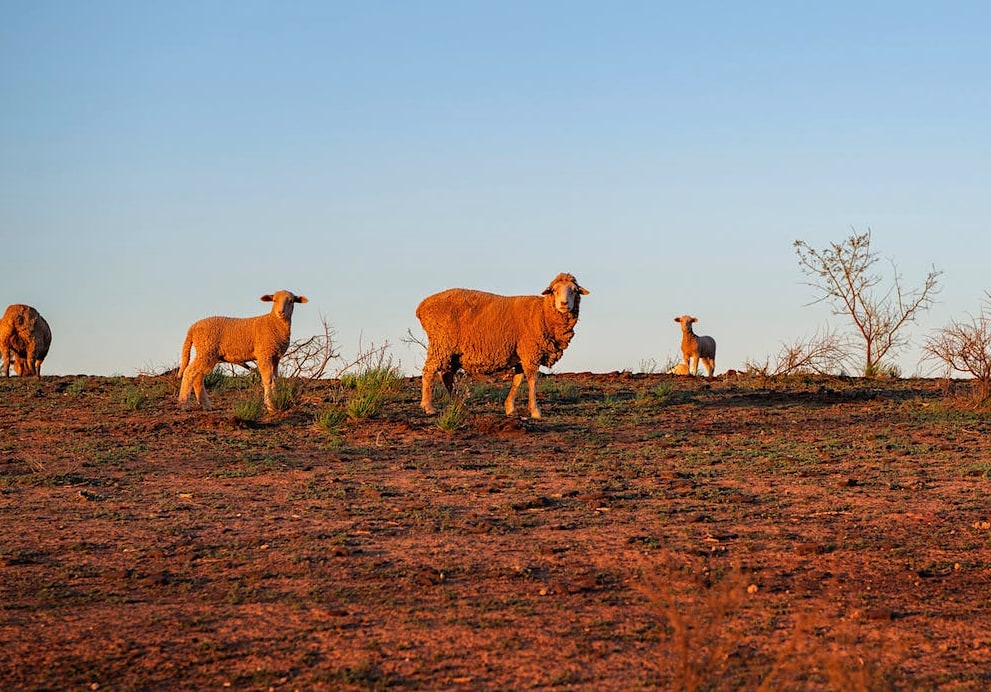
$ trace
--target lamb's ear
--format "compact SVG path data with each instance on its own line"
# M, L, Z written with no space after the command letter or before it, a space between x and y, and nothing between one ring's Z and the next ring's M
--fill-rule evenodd
M583 287L579 286L578 285L578 290L581 295L588 295L589 291Z
M299 303L306 303L308 302L308 298L304 296L294 296L294 302Z
M553 288L550 286L543 291L542 291L541 295L549 295L553 294Z
M273 302L274 299L272 294L267 294L262 296L261 296L260 300L263 302Z
M681 322L681 317L675 317L674 320L676 322Z

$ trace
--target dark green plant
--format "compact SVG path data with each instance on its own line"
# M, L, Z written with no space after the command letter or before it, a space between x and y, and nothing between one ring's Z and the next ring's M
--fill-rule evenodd
M136 411L142 408L147 401L147 394L139 388L134 386L127 386L121 394L121 401L127 410Z
M462 428L467 424L469 413L462 398L456 396L453 401L441 412L436 421L436 425L442 430L449 432L453 432Z
M235 400L232 406L232 411L235 421L241 423L253 423L259 421L264 409L264 404L262 398L258 395L241 396Z
M89 377L82 376L75 379L66 387L65 392L73 395L77 395L83 392L87 385Z
M276 380L271 397L272 406L277 411L286 411L292 408L299 403L301 394L301 388L298 381L282 378Z
M321 410L317 415L314 422L315 426L320 429L330 433L336 433L344 422L348 417L347 411L340 404L332 404Z

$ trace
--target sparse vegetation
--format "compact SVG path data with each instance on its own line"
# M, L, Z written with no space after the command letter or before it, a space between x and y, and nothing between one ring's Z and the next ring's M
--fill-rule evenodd
M397 368L391 364L391 360L382 358L378 362L363 368L359 371L342 379L342 384L349 392L345 409L348 417L353 420L363 420L377 415L385 403L395 397L401 386L402 379Z
M246 424L256 423L261 417L264 410L264 402L260 396L249 394L244 394L237 397L232 404L232 411L235 422Z
M991 413L957 404L967 381L871 380L813 375L699 379L640 373L545 376L547 417L539 421L476 411L464 426L420 413L416 379L402 378L373 417L351 420L343 406L359 388L388 388L394 377L357 369L342 380L327 379L259 427L227 415L181 412L175 404L175 379L88 378L82 396L62 396L75 378L0 379L0 510L6 531L0 561L8 626L0 684L13 689L166 687L179 681L188 687L313 687L348 680L375 686L504 689L567 686L595 689L852 689L986 687L988 638L981 627L991 610L980 598L990 564L988 501ZM112 627L122 633L121 644L168 652L174 669L129 658L87 632ZM261 415L260 391L253 387L224 394L225 411L247 396ZM133 411L121 404L134 389L146 397ZM463 379L475 397L490 384Z
M347 411L339 404L335 403L324 407L318 413L315 419L315 423L316 427L326 432L335 433L339 432L340 427L348 418Z
M438 415L436 421L437 427L447 432L454 432L461 429L465 426L470 415L462 397L455 397Z
M768 358L761 362L748 360L744 366L747 372L764 377L774 377L812 374L821 375L840 374L847 370L849 363L850 344L847 339L827 327L822 332L818 331L810 337L783 344L773 363Z

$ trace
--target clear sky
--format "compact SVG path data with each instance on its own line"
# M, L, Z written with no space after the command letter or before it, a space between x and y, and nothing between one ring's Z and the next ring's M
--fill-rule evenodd
M876 251L895 260L907 285L918 286L932 265L945 272L938 304L911 330L916 344L930 331L978 310L991 282L991 41L991 4L984 2L535 2L131 1L0 1L0 303L34 304L55 332L46 374L125 374L176 363L187 325L207 315L251 316L268 310L258 297L283 287L311 299L294 314L294 337L317 333L322 315L333 325L344 356L385 341L408 373L422 365L422 352L401 343L423 296L458 285L508 294L539 293L558 272L571 271L588 290L574 339L556 372L638 370L652 359L662 365L677 355L681 334L672 317L689 312L718 343L717 372L763 358L826 324L848 326L811 300L791 244L799 238L818 248L870 227ZM904 375L927 372L914 347L900 360Z

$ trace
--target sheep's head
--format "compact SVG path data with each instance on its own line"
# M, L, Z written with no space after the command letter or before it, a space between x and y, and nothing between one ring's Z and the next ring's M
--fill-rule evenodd
M573 275L566 273L560 273L541 294L553 296L554 306L560 313L569 313L576 316L579 311L580 299L582 295L588 295L589 291L579 285Z
M259 299L264 302L273 302L272 313L277 314L284 320L290 321L295 303L305 303L309 300L304 296L297 296L290 292L285 290L281 290L271 294L264 295Z
M698 318L692 316L686 315L681 316L673 318L675 322L679 322L681 325L682 331L689 334L693 333L692 326L693 323L698 321Z

